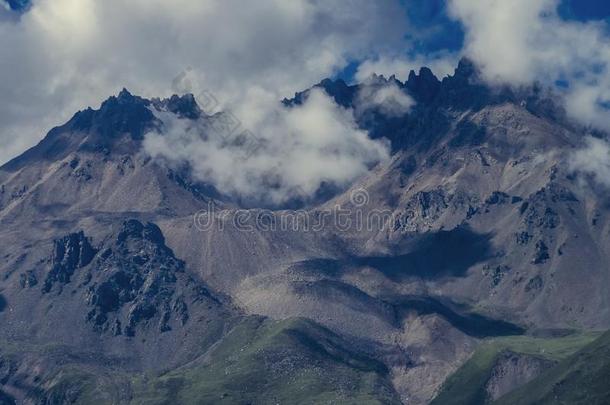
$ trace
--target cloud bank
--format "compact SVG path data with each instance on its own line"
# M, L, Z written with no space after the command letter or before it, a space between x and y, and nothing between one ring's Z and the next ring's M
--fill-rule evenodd
M398 1L373 2L365 0L262 0L254 2L235 0L131 0L35 0L30 10L19 17L2 8L0 18L0 90L5 100L0 105L0 162L4 162L40 139L49 128L66 121L76 110L95 105L124 87L144 97L168 96L172 93L171 84L174 77L189 66L201 87L212 91L222 102L236 111L272 99L277 100L301 90L340 70L351 60L368 58L383 49L403 46L406 26L405 10ZM255 96L263 98L243 100Z
M514 86L525 85L538 81L550 86L557 86L565 95L566 108L571 117L585 124L610 131L609 111L604 107L610 100L610 37L607 24L601 21L580 22L563 20L558 13L559 0L449 0L449 11L452 16L462 22L466 31L466 37L463 53L475 61L481 69L485 79L491 83L510 84Z
M225 136L215 129L214 121L219 115L203 118L197 121L181 119L170 113L156 112L165 127L162 133L148 133L144 143L145 151L153 157L165 159L170 165L180 165L187 161L198 179L210 183L223 192L247 201L278 205L294 199L302 199L313 195L324 185L345 187L356 178L366 173L372 166L389 157L389 143L382 141L372 141L366 133L358 128L351 111L339 107L321 90L314 88L303 105L289 108L276 103L274 110L268 110L250 119L248 133Z
M606 141L589 136L585 140L585 146L571 155L569 162L570 170L577 173L583 173L593 177L596 182L606 187L610 188L610 145Z
M363 83L357 95L356 102L356 113L358 114L368 110L374 109L388 117L398 117L407 114L415 104L415 101L404 91L400 88L396 82L390 81L381 85L374 83Z

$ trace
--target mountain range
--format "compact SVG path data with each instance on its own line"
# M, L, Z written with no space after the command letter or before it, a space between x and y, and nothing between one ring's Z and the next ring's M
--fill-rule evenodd
M358 85L327 79L316 85L340 106L354 111L357 125L373 139L387 139L392 155L348 187L329 187L310 200L294 201L278 207L245 205L192 175L188 165L176 166L147 155L142 146L147 133L164 128L156 113L162 111L182 120L210 122L219 117L205 113L192 95L147 100L125 90L103 102L99 109L80 110L67 123L51 130L38 144L0 168L0 403L222 403L233 404L300 403L409 404L568 403L589 404L610 402L607 380L610 370L610 301L607 289L610 282L609 215L610 194L593 176L574 167L574 155L585 147L589 131L568 119L555 95L538 85L517 89L485 85L475 65L464 58L452 75L439 81L427 67L411 74L406 82L377 75ZM385 214L378 227L344 227L332 221L317 230L260 226L260 218L320 218L340 205L352 222ZM378 107L359 108L361 91L392 86L415 101L409 111L389 115ZM246 222L202 227L197 214L212 208L230 218L248 212ZM295 108L308 100L312 88L283 101L284 108Z

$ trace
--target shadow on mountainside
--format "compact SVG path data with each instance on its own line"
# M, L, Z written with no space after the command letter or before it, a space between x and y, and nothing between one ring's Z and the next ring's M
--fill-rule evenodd
M393 281L400 282L412 277L432 280L447 277L464 277L470 267L487 260L493 257L493 247L491 243L492 235L476 233L466 226L462 226L449 231L440 231L416 236L408 245L408 253L383 256L359 256L348 253L343 259L316 258L293 263L288 270L293 273L313 276L338 277L351 267L371 267Z
M466 227L459 227L449 231L441 231L425 235L417 242L409 253L393 256L367 257L353 257L349 260L353 265L372 267L383 273L387 277L394 281L401 281L408 277L419 277L425 279L436 279L444 277L463 277L469 268L474 265L490 258L492 254L491 236L487 234L479 234Z
M396 309L397 315L401 318L405 316L407 312L414 311L419 315L437 314L442 317L454 327L466 334L478 338L514 335L520 335L524 333L525 329L508 322L491 318L471 312L461 311L457 305L451 302L423 296L402 296L393 298L387 301L392 303Z

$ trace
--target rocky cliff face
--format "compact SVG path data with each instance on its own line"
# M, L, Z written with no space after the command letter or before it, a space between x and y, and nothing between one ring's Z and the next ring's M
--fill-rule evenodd
M196 227L192 215L213 205L230 217L240 207L211 188L190 178L188 169L169 168L141 151L142 134L160 125L152 111L160 108L184 119L206 119L191 96L147 101L124 91L106 101L100 109L80 111L68 123L51 131L39 145L0 168L0 319L6 327L0 332L6 341L59 342L78 352L93 347L104 352L103 358L91 361L97 365L117 362L136 370L158 370L187 363L225 336L242 317L261 316L281 320L304 316L348 343L358 354L382 363L387 371L374 371L384 382L392 381L392 392L408 403L428 403L446 377L468 358L482 339L562 329L602 329L610 327L610 306L604 286L609 282L607 194L571 173L566 162L582 142L582 133L564 120L561 110L536 87L519 92L483 86L472 63L463 60L453 76L438 81L427 68L411 75L406 83L380 77L354 87L339 81L325 80L318 85L344 107L356 110L358 123L374 137L387 137L392 143L393 155L346 191L333 190L326 202L303 208L311 218L322 216L338 205L351 211L351 221L385 215L375 226L343 228L331 222L317 232L256 226L256 216L269 210L248 209L251 228L247 232L231 223L203 230ZM389 117L374 109L357 109L358 95L363 86L386 86L393 85L417 102L409 112ZM497 371L498 379L488 388L492 397L521 382L509 358ZM304 102L307 91L283 102L287 107ZM277 209L272 216L296 213ZM364 201L353 198L365 189Z

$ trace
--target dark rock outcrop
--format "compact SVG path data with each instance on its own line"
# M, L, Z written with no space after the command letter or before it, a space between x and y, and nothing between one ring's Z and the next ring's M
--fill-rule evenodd
M318 88L324 90L329 96L333 98L336 103L344 108L348 108L352 107L358 92L358 86L350 86L340 79L334 80L326 78L319 83L312 87L312 89ZM292 99L285 99L281 102L286 106L295 106L303 104L306 101L311 89L310 89L296 93Z
M542 289L544 283L542 277L538 275L529 280L525 287L525 291L528 292L537 292Z
M544 241L540 240L536 243L536 246L535 255L532 261L535 264L542 264L546 262L550 257L549 253L549 249L545 243Z
M176 95L172 95L169 99L161 101L162 105L164 103L169 111L177 115L182 118L195 119L201 118L202 112L192 94L188 94L181 97Z
M116 335L124 334L132 337L140 325L154 323L160 332L169 331L175 324L183 326L189 318L188 306L184 296L211 299L209 293L203 288L197 288L196 283L185 274L184 262L176 258L171 250L165 244L164 238L159 228L152 223L144 224L135 220L129 220L124 223L113 244L98 255L91 267L86 297L87 303L91 308L86 319L101 331L110 331Z
M154 119L152 111L148 108L150 102L140 97L132 95L128 90L124 89L117 96L113 96L103 102L99 110L88 109L83 112L77 113L73 119L69 124L72 130L86 132L96 135L97 140L101 142L111 140L128 133L132 139L137 140L142 139L144 132Z
M78 269L88 265L96 254L96 250L92 247L82 231L80 232L71 234L54 242L54 249L51 261L51 269L45 279L42 292L49 293L56 283L63 284L69 283L72 275Z
M409 92L414 98L418 102L430 103L436 98L440 89L441 83L428 67L422 67L417 75L412 69L405 85Z
M114 235L102 243L99 250L93 248L83 231L70 234L55 241L50 261L50 269L47 273L40 291L46 296L57 293L51 297L59 302L79 300L78 311L83 311L81 317L98 332L102 334L134 336L140 331L165 332L185 326L191 317L191 307L195 307L199 317L209 313L213 318L219 315L224 304L212 294L205 284L189 275L185 269L185 263L176 257L171 249L166 245L164 236L157 225L136 220L126 220ZM38 283L38 271L28 270L19 275L18 283L22 289L34 289ZM0 295L0 313L5 302Z
M20 286L23 288L30 288L35 286L38 284L38 280L34 271L30 270L29 270L20 275Z

